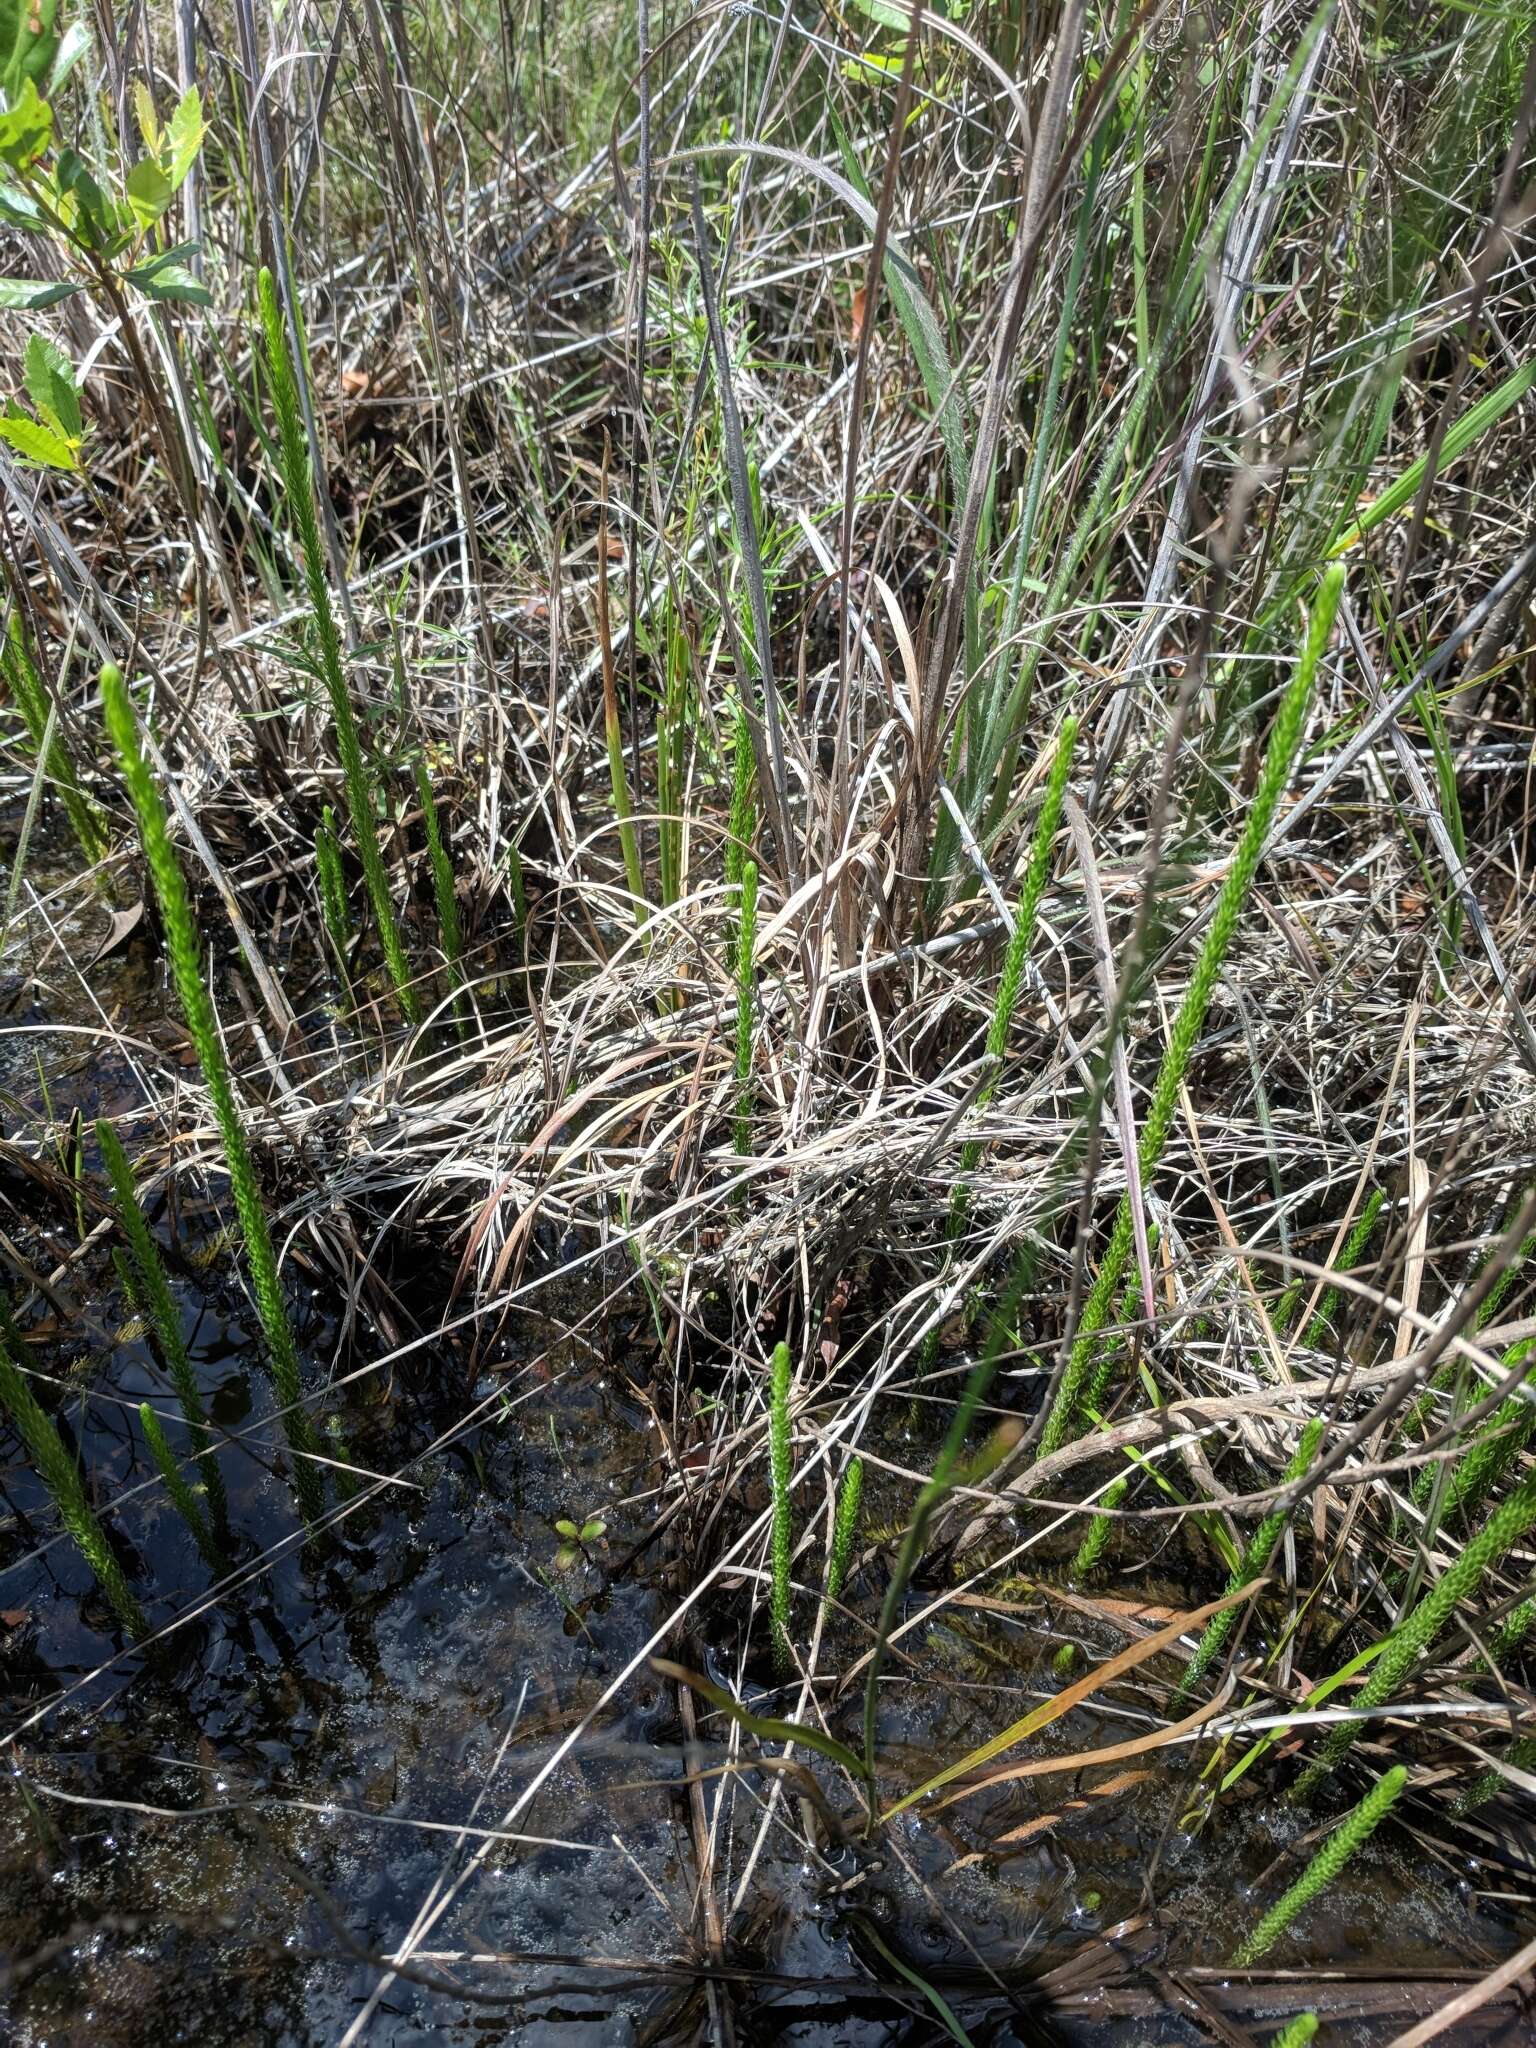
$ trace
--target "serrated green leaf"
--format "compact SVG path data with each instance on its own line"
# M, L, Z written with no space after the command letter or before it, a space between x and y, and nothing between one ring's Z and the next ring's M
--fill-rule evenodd
M18 91L11 95L12 104L0 117L0 161L19 171L27 168L41 157L51 142L53 129L52 109L39 96L31 79L27 78Z
M147 157L133 166L126 180L125 188L129 204L135 219L141 227L152 227L162 216L173 198L173 187L159 162Z
M143 266L128 273L129 277L147 297L155 301L207 305L212 304L212 296L208 289L184 264L177 262L162 262L157 267Z
M29 465L73 472L80 468L74 450L68 441L40 422L15 411L0 416L0 439L14 448L21 459Z
M162 159L173 191L179 189L195 162L206 133L198 87L189 86L178 103L167 128Z
M77 293L81 288L77 283L15 278L0 278L0 309L15 310L37 310L59 302Z
M72 443L78 443L83 431L78 389L72 364L55 343L42 333L35 333L29 338L24 357L23 382L40 415L50 415L57 421L62 435Z

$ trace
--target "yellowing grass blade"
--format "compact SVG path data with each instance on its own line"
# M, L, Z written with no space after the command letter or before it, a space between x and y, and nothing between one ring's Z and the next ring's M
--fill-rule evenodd
M1176 1619L1151 1636L1137 1642L1039 1706L997 1735L913 1790L882 1813L881 1820L888 1820L944 1786L984 1765L1080 1704L1104 1685L1173 1644L1181 1634L1201 1628L1213 1616L1248 1598L1270 1583L1267 1578L1253 1581L1247 1586Z

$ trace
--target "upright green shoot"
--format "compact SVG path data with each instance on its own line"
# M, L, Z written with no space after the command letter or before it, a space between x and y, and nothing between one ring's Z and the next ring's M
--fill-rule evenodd
M379 847L374 800L343 665L342 645L332 605L316 511L312 473L283 318L271 273L263 268L258 277L258 293L278 436L286 504L298 532L308 595L351 825L362 863L366 888L388 967L403 1012L411 1023L420 1021L420 1001L412 984Z
M755 999L755 959L758 873L756 863L748 859L741 872L741 905L736 954L735 1082L736 1096L734 1131L735 1151L744 1157L752 1150L752 1116L755 1098L752 1084Z
M834 1523L827 1570L825 1596L828 1603L835 1602L841 1593L851 1561L859 1523L864 1471L862 1459L854 1457L847 1466L838 1489L834 1509Z
M101 683L106 721L138 819L142 844L160 907L174 978L219 1128L274 1385L283 1411L283 1427L294 1456L295 1486L306 1521L315 1522L323 1510L323 1493L312 1457L316 1441L304 1405L299 1363L260 1189L210 996L203 980L195 924L182 873L170 840L164 807L140 745L136 718L121 671L110 663L102 669Z
M792 1527L791 1508L792 1469L790 1407L792 1360L789 1346L782 1342L775 1347L770 1364L769 1431L771 1495L771 1629L775 1667L783 1677L794 1668L789 1629L791 1602Z
M58 726L57 718L27 645L18 608L13 609L0 655L0 671L26 725L33 752L59 794L82 857L93 869L103 860L108 849L107 834L100 812L83 791L74 762Z
M96 1126L98 1143L113 1186L119 1220L132 1257L136 1298L153 1332L198 1454L199 1471L216 1527L227 1526L227 1501L211 1432L208 1427L194 1369L182 1335L180 1316L156 1245L138 1199L131 1166L113 1124L100 1118Z
M0 1401L20 1434L36 1471L53 1498L63 1524L95 1576L118 1621L128 1635L138 1638L148 1633L147 1622L128 1585L123 1569L90 1509L79 1473L54 1423L34 1397L22 1366L23 1346L8 1305L0 1301Z
M146 1442L171 1502L190 1532L203 1559L216 1574L222 1575L228 1567L219 1547L215 1534L186 1481L165 1436L160 1420L149 1402L140 1403L139 1416Z
M351 948L351 936L345 877L339 840L336 834L334 812L326 805L315 838L315 859L323 922L339 965L345 974Z
M1400 1765L1390 1769L1328 1837L1301 1875L1232 1955L1232 1968L1248 1968L1261 1959L1307 1905L1334 1883L1395 1802L1407 1781L1407 1769Z
M1172 1029L1143 1123L1138 1161L1144 1181L1156 1170L1172 1123L1185 1074L1293 765L1319 669L1343 592L1343 570L1336 564L1326 571L1313 606L1296 671L1282 698L1246 822ZM1085 1305L1068 1364L1040 1441L1041 1457L1060 1449L1078 1427L1081 1395L1096 1361L1100 1338L1130 1257L1134 1232L1129 1195L1121 1201L1108 1248Z

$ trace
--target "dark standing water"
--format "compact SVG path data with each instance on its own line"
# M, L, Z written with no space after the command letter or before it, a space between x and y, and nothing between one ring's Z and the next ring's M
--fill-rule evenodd
M556 2048L710 2038L854 2048L955 2038L916 1972L977 2044L1263 2041L1295 2010L1320 1958L1338 1969L1328 2041L1385 2041L1514 1946L1527 1915L1529 1845L1504 1826L1480 1868L1456 1835L1437 1853L1390 1827L1275 1957L1275 1982L1234 1990L1218 1965L1279 1886L1267 1872L1304 1823L1256 1797L1224 1807L1219 1833L1190 1839L1175 1828L1190 1751L1030 1782L927 1820L904 1815L877 1851L827 1833L783 1780L718 1770L740 1746L707 1714L690 1750L674 1693L643 1668L606 1698L689 1582L670 1535L653 1533L665 1468L651 1410L644 1305L603 1317L601 1342L572 1342L561 1314L519 1324L494 1368L447 1344L355 1378L340 1401L357 1464L400 1481L347 1516L324 1549L303 1549L218 1216L186 1205L159 1217L202 1386L220 1428L241 1583L211 1600L211 1574L151 1472L135 1409L148 1396L182 1442L172 1399L111 1278L102 1241L79 1254L79 1224L25 1165L63 1138L71 1114L139 1105L131 1018L164 1070L163 992L142 939L91 972L129 1046L105 1049L67 961L94 949L105 914L91 912L12 974L0 1060L8 1141L0 1158L3 1228L41 1273L64 1272L33 1319L36 1365L64 1382L60 1406L152 1624L169 1631L153 1658L125 1649L11 1434L0 1437L0 1671L10 1772L0 1796L0 2028L16 2044L310 2043L520 2042ZM917 1781L1057 1688L1050 1658L1066 1634L1099 1658L1124 1646L1114 1627L1026 1594L1009 1613L956 1610L891 1677L882 1726L893 1784ZM330 1374L336 1327L314 1258L299 1242L293 1299L316 1385ZM1035 1746L1068 1754L1149 1728L1131 1687L1110 1710L1070 1714ZM726 1582L697 1612L688 1652L726 1673L751 1584ZM716 1956L699 1902L700 1841L713 1862L715 1899L743 1898ZM1451 2039L1531 2039L1527 2021L1506 2001ZM605 1522L585 1554L563 1555L557 1520ZM833 1632L820 1668L851 1665L868 1638ZM1136 1582L1148 1608L1196 1597L1188 1585ZM384 1983L379 1962L420 1929L409 1972ZM353 1373L387 1348L365 1329L344 1367ZM876 1493L871 1516L899 1518L906 1496ZM1061 1999L1046 2013L1032 1987L1048 1971ZM1390 1973L1436 1981L1406 1995ZM819 1771L835 1808L847 1793Z

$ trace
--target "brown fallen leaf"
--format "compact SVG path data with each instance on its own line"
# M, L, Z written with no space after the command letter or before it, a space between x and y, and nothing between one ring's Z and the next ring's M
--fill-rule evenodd
M127 909L113 911L109 929L95 952L85 964L89 967L95 965L122 947L143 921L145 904L140 900Z

